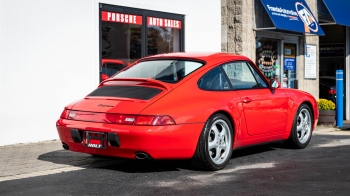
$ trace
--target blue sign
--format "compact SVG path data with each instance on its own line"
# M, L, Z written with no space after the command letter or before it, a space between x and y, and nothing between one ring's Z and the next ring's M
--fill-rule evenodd
M305 33L319 35L324 35L323 31L304 0L278 0L280 1L274 0L261 0L261 1L270 17L276 28L278 29L297 32L301 33Z
M290 70L295 71L296 69L296 65L295 58L284 58L284 70Z
M349 21L350 15L349 9L350 7L350 1L348 0L323 0L323 1L333 18L336 23L337 24L341 25L348 26L350 27L350 19Z

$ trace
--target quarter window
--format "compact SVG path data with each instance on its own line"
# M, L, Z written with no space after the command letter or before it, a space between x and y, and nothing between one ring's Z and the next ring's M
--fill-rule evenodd
M229 63L222 65L222 67L226 74L234 90L235 89L247 89L263 87L267 87L266 83L264 81L260 76L249 63L243 61L240 61L236 62Z
M225 75L224 74L220 68L221 67L218 67L214 69L205 74L199 81L198 84L199 88L206 90L226 90L231 89Z

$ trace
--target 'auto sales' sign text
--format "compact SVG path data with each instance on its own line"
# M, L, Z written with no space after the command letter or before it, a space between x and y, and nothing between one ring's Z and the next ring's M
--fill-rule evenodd
M118 13L112 12L102 11L101 16L102 21L115 22L122 23L137 24L141 25L142 23L142 16L130 14Z
M161 27L174 28L181 29L182 27L181 22L180 20L176 20L160 18L151 17L147 17L147 25L150 26L157 26Z

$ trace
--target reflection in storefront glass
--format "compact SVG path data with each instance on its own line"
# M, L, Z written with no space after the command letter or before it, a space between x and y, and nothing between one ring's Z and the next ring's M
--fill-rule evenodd
M133 24L129 24L109 22L102 22L102 59L111 59L123 61L125 64L131 63L140 58L141 58L141 25Z
M257 57L256 63L265 76L269 79L275 78L276 74L278 77L279 70L278 41L278 40L271 39L267 38L257 38L256 45L256 59Z
M297 85L295 85L296 79L296 46L295 44L291 44L285 43L284 46L284 69L282 81L282 87L287 88L297 88Z
M179 32L180 34L180 29L169 28L163 27L151 26L153 27L148 27L147 37L148 49L147 55L151 55L164 53L175 52L179 52L180 50L180 39Z

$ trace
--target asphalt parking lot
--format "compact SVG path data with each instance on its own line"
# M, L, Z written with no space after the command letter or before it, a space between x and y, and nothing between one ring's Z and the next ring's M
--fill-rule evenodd
M341 130L331 127L320 126L315 130L311 142L307 148L302 150L287 149L281 143L263 145L234 151L232 158L229 164L224 170L213 172L196 171L188 165L186 161L134 161L119 159L107 159L63 150L59 141L49 141L31 144L22 144L0 147L0 187L1 195L350 195L350 129Z

